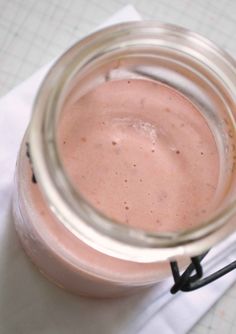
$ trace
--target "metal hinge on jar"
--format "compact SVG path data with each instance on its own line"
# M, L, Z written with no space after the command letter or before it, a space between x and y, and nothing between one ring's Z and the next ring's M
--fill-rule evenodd
M230 272L236 268L236 260L212 274L206 277L203 277L203 270L201 262L208 252L204 253L204 254L191 258L191 263L184 272L180 274L178 263L175 261L170 262L171 269L175 284L172 287L170 291L173 295L179 291L187 292L195 290L200 288L214 281Z

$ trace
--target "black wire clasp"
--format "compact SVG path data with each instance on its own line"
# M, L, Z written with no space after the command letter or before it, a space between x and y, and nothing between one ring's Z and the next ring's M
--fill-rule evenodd
M199 256L193 257L192 256L190 264L181 276L177 262L175 261L170 262L171 269L175 284L172 287L170 291L173 295L174 294L179 291L187 292L195 290L200 288L214 281L228 273L236 268L236 261L233 262L212 274L204 278L203 278L203 270L201 262L208 252L207 252ZM195 271L194 275L192 273Z
M29 160L30 164L31 164L32 174L32 182L36 184L37 182L34 172L33 173L32 162L30 152L30 147L28 142L26 142L26 155Z

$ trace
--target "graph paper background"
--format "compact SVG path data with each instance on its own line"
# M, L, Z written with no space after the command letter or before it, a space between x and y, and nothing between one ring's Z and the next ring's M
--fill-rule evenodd
M40 67L60 54L67 46L93 29L116 11L128 3L133 4L142 16L147 19L156 19L162 22L167 22L181 25L204 35L223 47L236 57L236 0L132 0L128 1L122 0L5 0L0 0L0 95L3 95L16 85L29 76ZM217 333L232 334L236 333L236 284L226 294L191 331L192 334L213 334Z

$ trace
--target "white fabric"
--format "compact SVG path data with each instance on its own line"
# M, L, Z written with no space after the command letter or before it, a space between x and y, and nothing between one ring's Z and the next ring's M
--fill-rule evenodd
M96 333L109 334L135 334L139 333L152 334L156 333L171 334L186 333L193 325L231 285L236 279L236 271L210 285L198 291L187 294L180 293L173 297L168 291L172 283L172 279L147 291L134 296L110 300L95 300L83 298L69 294L50 283L38 272L25 255L20 246L14 230L12 218L10 212L10 206L15 162L20 143L30 117L32 104L38 88L50 65L43 68L0 100L0 334L7 334L75 334L79 333L92 334ZM215 251L214 262L209 262L208 266L210 270L236 259L235 235L230 240ZM141 19L132 6L127 6L111 18L106 24L123 21Z

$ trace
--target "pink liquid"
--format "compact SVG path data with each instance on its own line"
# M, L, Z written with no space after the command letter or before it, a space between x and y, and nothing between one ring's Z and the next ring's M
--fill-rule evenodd
M219 172L218 152L214 138L206 122L194 105L186 98L167 86L144 80L122 80L103 84L74 103L65 107L59 126L58 138L61 156L66 170L74 184L85 198L96 208L119 222L152 231L175 231L195 226L212 210ZM21 166L22 191L25 200L21 205L21 211L26 210L28 218L24 228L18 228L25 249L46 275L71 291L94 296L109 296L124 293L126 289L149 285L169 275L169 263L142 264L120 260L98 252L80 241L56 221L43 199L37 185L31 183L31 167L25 158ZM22 231L30 228L29 232Z
M166 86L149 81L139 80L115 81L103 84L67 109L61 122L60 135L61 153L65 167L73 182L78 188L82 195L95 207L108 216L122 223L152 231L176 231L197 225L209 212L213 200L218 179L219 168L218 154L214 138L206 122L194 105L180 94Z

